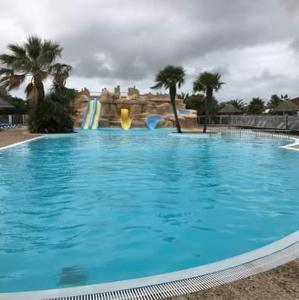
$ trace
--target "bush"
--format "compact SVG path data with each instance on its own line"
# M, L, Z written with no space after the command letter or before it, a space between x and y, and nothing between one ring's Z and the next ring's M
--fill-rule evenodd
M31 132L38 133L69 133L74 131L74 125L73 114L74 116L73 102L77 96L77 92L73 89L64 88L60 88L59 90L54 90L46 96L44 100L32 108L29 114L29 127Z

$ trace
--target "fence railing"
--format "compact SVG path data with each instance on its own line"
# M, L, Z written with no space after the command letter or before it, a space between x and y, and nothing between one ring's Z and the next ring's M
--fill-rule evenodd
M232 116L234 115L228 116L224 115L222 116L209 116L208 120L208 124L213 125L225 125L239 127L251 128L270 129L288 130L295 131L299 131L299 116L290 116L286 115L282 116L276 115L238 115ZM199 116L199 124L203 124L205 116Z
M243 128L239 127L241 128L223 128L223 129L219 131L223 134L231 136L246 137L252 137L250 136L259 137L265 137L286 139L290 139L291 134L290 130L274 129L249 129Z

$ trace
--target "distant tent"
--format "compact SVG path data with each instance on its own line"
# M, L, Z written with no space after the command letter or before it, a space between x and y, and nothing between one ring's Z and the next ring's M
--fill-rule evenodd
M299 106L294 103L295 102L289 101L285 101L281 103L274 109L274 112L287 113L294 113L298 111L299 111Z
M217 113L222 114L228 114L226 115L234 114L238 114L242 113L241 110L240 110L233 105L229 103L228 104L224 104L226 105Z
M7 102L7 101L0 97L0 110L3 109L8 109L13 108L15 107Z

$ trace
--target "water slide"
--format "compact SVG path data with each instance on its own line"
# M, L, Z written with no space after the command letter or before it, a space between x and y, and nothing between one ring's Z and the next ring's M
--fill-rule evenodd
M148 128L152 130L156 128L159 120L164 119L162 118L166 116L160 115L152 115L148 117L145 122ZM193 112L192 110L184 109L178 109L178 115L182 115L189 116L193 114Z
M100 104L98 100L96 99L92 100L89 100L87 105L81 127L84 129L97 129L98 127L98 121L100 113Z
M121 120L120 118L122 128L125 130L126 130L130 129L132 121L132 120L129 116L129 110L124 108L122 109L121 110Z
M91 129L97 129L98 127L99 120L101 107L101 103L100 102L96 100L96 105L93 121L91 127Z
M187 109L179 109L178 112L180 115L189 115L193 113L189 110Z
M145 122L148 128L152 130L155 129L159 120L163 118L159 115L152 115L148 117Z

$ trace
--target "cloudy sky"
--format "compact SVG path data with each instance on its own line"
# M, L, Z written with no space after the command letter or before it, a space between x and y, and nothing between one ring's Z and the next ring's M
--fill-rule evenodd
M189 92L192 88L192 82L201 71L217 71L221 73L225 84L217 96L220 101L236 98L248 100L258 95L266 100L274 93L287 94L292 97L299 96L299 0L293 0L152 0L25 0L1 0L0 21L0 53L5 52L7 43L23 43L28 35L36 35L59 42L64 48L62 61L71 64L74 68L67 85L80 89L87 86L91 91L99 91L104 87L111 88L117 84L121 85L122 91L126 91L127 87L135 85L143 92L148 92L157 71L167 64L183 65L186 70L187 76L182 91Z

